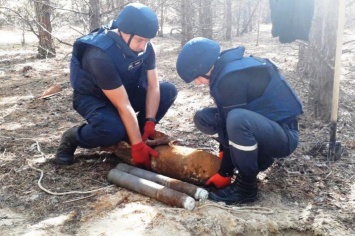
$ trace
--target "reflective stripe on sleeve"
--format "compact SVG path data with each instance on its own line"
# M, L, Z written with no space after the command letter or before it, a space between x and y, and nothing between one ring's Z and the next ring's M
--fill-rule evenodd
M253 151L257 149L258 148L258 144L256 143L255 145L251 146L244 146L236 144L231 141L229 141L229 145L234 147L235 148L239 150L246 151Z

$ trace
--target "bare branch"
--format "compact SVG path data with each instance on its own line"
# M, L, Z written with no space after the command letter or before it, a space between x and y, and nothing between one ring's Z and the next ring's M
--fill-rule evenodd
M34 34L35 34L38 39L39 37L39 36L36 31L33 27L29 21L29 20L24 17L18 12L10 8L4 7L0 7L0 8L8 10L14 13L21 19L30 27L30 31ZM41 25L35 18L31 17L33 21L45 31L50 34L50 35L61 43L70 46L72 46L72 44L68 43L65 42L56 37L50 32ZM25 10L28 15L31 15L26 8Z
M242 31L241 34L242 35L245 33L251 22L251 20L252 20L255 13L260 3L260 1L258 1L255 5L255 6L252 13L249 17L249 19L246 25Z
M84 27L84 30L88 30L87 27L88 23L87 22L83 16L84 15L80 15L81 20L84 24L83 23ZM77 1L74 1L74 4L79 8ZM87 1L86 3L88 4Z
M155 12L158 10L156 9L158 9L165 4L168 0L164 0L162 3L152 10Z
M108 14L109 14L114 11L123 7L122 6L121 4L120 6L116 7L105 12L103 12L99 15L102 16Z
M50 4L43 3L42 1L38 1L34 0L33 2L37 2L49 7L53 9L61 10L71 12L80 14L85 15L89 15L89 13L86 13L73 10L72 9L62 8L50 5Z
M86 34L81 32L69 25L69 29L70 28L75 31L82 35L84 35Z
M33 19L36 24L40 27L41 27L42 30L51 35L51 37L55 38L57 41L63 44L70 46L72 46L72 44L65 42L61 40L57 37L52 34L52 32L50 32L44 27L35 19Z
M355 42L355 40L349 40L351 41L344 42L343 45L350 44Z
M38 39L39 36L35 30L30 23L29 20L24 17L18 12L10 8L4 7L0 7L0 9L5 9L10 11L14 13L27 24L30 28L31 32L35 34Z
M55 53L51 51L46 48L45 48L40 45L37 46L42 49L42 50L46 52L46 60L48 58L48 54L50 54L54 56L57 55Z

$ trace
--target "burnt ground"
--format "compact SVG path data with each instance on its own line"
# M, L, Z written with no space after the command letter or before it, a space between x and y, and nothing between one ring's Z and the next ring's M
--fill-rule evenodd
M77 163L67 167L59 167L51 164L62 133L67 129L82 122L82 118L73 110L68 65L71 48L64 45L57 45L57 58L36 60L36 42L30 39L27 45L21 47L19 38L20 33L0 30L10 37L0 43L0 181L0 235L164 235L168 232L172 235L354 235L355 209L355 147L354 102L355 80L354 53L348 52L343 55L337 140L342 143L341 159L332 162L327 155L327 149L322 149L329 140L329 124L313 118L308 105L308 81L296 72L298 56L298 43L283 45L270 36L270 25L263 25L257 46L255 32L228 42L222 41L222 49L243 44L247 49L246 53L269 58L277 63L303 101L305 113L300 118L300 146L290 157L278 160L266 171L259 174L259 201L239 209L206 204L191 211L170 207L155 200L119 187L112 186L107 180L107 172L120 162L116 156L96 150L78 149L76 153ZM192 116L199 108L213 104L208 92L208 88L184 83L179 79L175 70L175 63L180 43L174 36L153 39L156 49L160 78L174 83L180 92L172 108L158 126L158 130L162 131L173 138L182 140L182 145L217 152L216 142L196 129L192 122ZM37 98L53 84L58 84L63 91L44 99ZM75 37L67 34L62 36L71 43ZM257 207L262 207L262 211L257 211Z

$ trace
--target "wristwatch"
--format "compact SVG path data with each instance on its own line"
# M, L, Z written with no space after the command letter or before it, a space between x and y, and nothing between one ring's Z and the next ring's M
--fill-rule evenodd
M151 121L155 123L158 121L154 118L146 118L146 121Z

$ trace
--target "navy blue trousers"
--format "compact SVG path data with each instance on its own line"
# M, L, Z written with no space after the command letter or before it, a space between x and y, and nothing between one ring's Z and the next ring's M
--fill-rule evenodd
M234 109L229 112L226 121L226 131L228 136L231 158L231 162L240 173L247 178L254 179L259 172L268 168L273 162L273 158L279 158L288 156L295 150L298 144L299 136L297 125L280 124L252 111L244 109ZM204 133L211 135L219 133L219 126L217 121L218 113L217 108L204 108L196 113L194 117L194 121L197 128Z
M101 99L94 96L82 94L74 91L73 100L73 107L87 122L79 127L77 133L76 138L80 147L87 148L93 148L101 146L108 146L116 144L123 140L128 141L126 130L117 110L109 100ZM156 117L157 122L161 120L175 100L177 95L177 90L173 84L166 82L160 82L160 102ZM142 88L135 91L135 92L129 95L130 102L134 110L139 113L137 117L140 129L142 132L145 122L146 90Z

